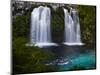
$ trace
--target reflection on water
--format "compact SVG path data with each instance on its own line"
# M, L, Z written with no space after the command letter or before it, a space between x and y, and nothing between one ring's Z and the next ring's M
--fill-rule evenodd
M70 68L74 67L72 66L84 67L86 69L94 69L96 65L96 59L95 50L93 50L90 48L83 46L67 46L61 45L63 46L50 47L44 48L47 49L49 51L50 51L55 54L54 58L53 58L50 60L45 61L45 65L52 65L57 67L57 69L58 67L60 71L66 70L70 70Z

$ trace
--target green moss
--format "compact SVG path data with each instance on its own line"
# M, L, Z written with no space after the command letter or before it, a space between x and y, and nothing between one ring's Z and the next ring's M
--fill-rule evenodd
M77 8L79 15L80 20L81 32L82 40L85 44L90 45L92 45L92 47L95 47L96 41L96 7L94 6L78 6Z
M17 73L26 73L35 72L39 72L44 69L46 70L44 71L46 71L48 67L42 66L43 65L42 61L44 61L48 59L50 59L54 56L53 55L52 53L47 51L48 50L41 49L37 47L31 46L33 47L26 46L24 45L28 42L27 41L25 38L19 37L20 38L16 38L13 42L13 69L14 71L12 72Z
M53 40L54 42L58 42L59 43L63 41L64 39L63 35L64 36L63 32L64 34L64 14L63 9L59 7L59 9L58 7L55 11L53 10L52 9L51 18L51 28Z

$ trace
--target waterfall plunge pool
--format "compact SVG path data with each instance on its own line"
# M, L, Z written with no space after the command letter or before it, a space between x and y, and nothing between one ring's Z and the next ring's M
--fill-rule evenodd
M51 52L55 55L53 58L54 59L44 61L44 64L48 66L48 65L53 67L57 67L58 70L56 71L62 71L66 70L64 71L71 70L82 70L91 69L95 69L96 67L96 55L95 50L94 50L91 48L83 46L73 46L59 45L59 46L42 48L45 50L45 49Z

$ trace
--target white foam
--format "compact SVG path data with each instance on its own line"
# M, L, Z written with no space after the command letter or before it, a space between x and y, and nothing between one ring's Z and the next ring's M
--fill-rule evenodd
M77 45L84 45L84 43L68 43L66 42L62 44L72 46Z
M40 47L53 46L58 46L58 44L54 43L33 43L35 44L31 43L28 43L24 45L27 46L36 46Z
M34 46L42 47L49 46L59 46L55 43L36 43Z

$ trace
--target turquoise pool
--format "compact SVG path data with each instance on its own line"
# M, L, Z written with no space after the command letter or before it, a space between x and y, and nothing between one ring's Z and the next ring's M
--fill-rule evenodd
M61 46L59 47L53 47L48 49L48 51L50 51L55 54L55 56L52 60L48 60L48 62L46 62L46 65L50 65L58 68L56 69L59 71L76 70L84 70L95 69L96 67L96 54L95 50L94 50L91 48L83 46L69 46L71 47L67 46Z

